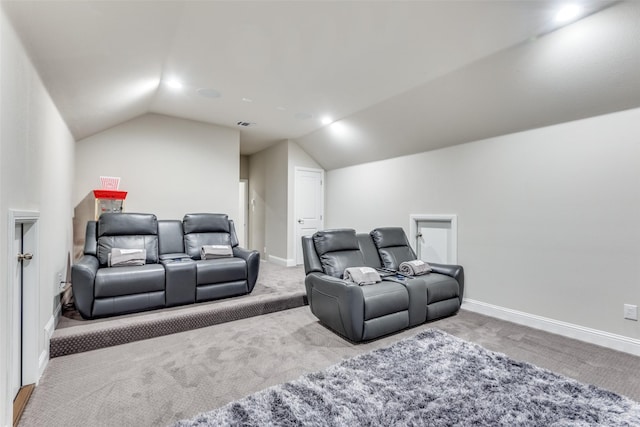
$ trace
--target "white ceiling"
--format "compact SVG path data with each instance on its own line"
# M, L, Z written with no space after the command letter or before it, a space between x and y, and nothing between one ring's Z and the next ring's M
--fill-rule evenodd
M572 101L563 98L564 87L546 87L546 93L537 92L540 73L582 72L572 64L558 71L555 61L564 62L565 57L530 59L551 37L569 27L542 38L535 38L554 29L553 17L562 1L551 1L219 1L21 1L2 3L60 111L78 140L150 111L232 127L241 130L241 154L251 154L283 139L295 139L327 169L465 142L555 122L544 114L548 103L572 112L579 103L592 102L603 93ZM356 144L345 147L332 130L319 122L324 114L360 131L351 134ZM630 94L599 103L608 111L640 105L640 93L635 82ZM602 112L603 108L579 104L579 113L560 115L563 120ZM638 3L621 7L617 4L574 25L615 10L631 10L637 27ZM574 56L606 74L607 65L578 51ZM587 15L613 4L607 1L582 1ZM590 73L590 78L579 80L569 95L580 94L582 86L598 78L597 73ZM185 86L177 92L163 83L172 77L181 80ZM201 88L218 90L220 98L206 98L196 92ZM625 65L636 65L634 54L618 57ZM235 125L240 121L255 123L247 128ZM596 40L592 43L602 51L606 46ZM626 70L617 74L626 83ZM539 61L551 61L544 70Z

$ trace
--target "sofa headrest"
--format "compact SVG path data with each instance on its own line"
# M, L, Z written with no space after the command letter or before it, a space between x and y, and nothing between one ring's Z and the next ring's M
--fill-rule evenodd
M375 244L378 249L399 246L410 246L409 242L404 231L401 227L384 227L374 229L370 234Z
M321 256L329 252L345 251L350 250L359 250L359 246L355 230L351 229L335 229L331 230L325 230L316 232L313 236L314 245L318 255Z
M104 236L133 235L158 235L157 217L153 214L135 213L103 213L98 220L98 238Z
M230 229L228 215L224 214L204 213L194 213L190 214L186 214L183 219L183 228L185 234L196 233L224 232L229 233Z

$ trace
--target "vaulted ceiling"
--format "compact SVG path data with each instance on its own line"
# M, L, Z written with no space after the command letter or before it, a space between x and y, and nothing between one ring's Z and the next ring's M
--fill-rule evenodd
M3 1L3 6L23 42L52 97L77 141L150 111L240 129L241 154L251 154L284 139L295 139L327 169L448 146L526 129L640 106L640 29L640 4L635 2L581 1L583 19L563 28L554 19L561 1L234 1L21 1ZM337 121L329 126L320 121L325 115ZM167 84L173 79L183 83L178 90Z

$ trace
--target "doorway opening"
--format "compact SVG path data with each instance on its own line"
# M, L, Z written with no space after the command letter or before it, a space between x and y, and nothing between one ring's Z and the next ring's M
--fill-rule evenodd
M9 370L6 387L9 402L2 402L7 406L5 414L13 414L13 424L17 423L24 408L38 379L39 371L38 338L39 298L38 279L39 264L38 255L38 212L9 210L8 288L7 310L8 328L6 354Z
M239 211L238 224L236 224L236 232L240 247L248 248L249 237L248 239L249 208L249 198L248 200L249 193L248 188L249 188L247 179L240 179L239 184Z
M410 216L410 241L416 253L418 258L426 262L430 262L448 264L457 264L457 215L445 214L416 214Z

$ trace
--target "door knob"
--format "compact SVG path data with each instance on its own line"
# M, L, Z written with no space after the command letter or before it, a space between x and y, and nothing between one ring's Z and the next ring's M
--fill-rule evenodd
M304 220L303 219L299 219L296 221L300 224L304 224Z
M22 253L17 255L18 261L30 260L33 258L33 254L29 253L26 253L22 254Z

